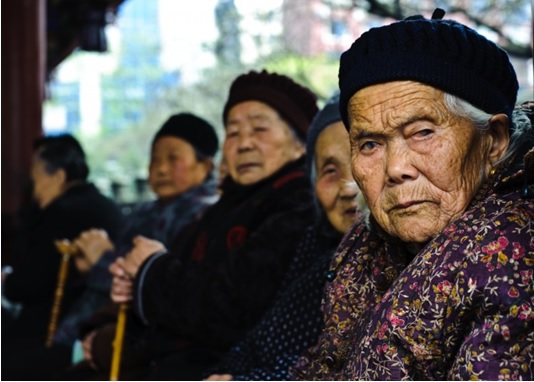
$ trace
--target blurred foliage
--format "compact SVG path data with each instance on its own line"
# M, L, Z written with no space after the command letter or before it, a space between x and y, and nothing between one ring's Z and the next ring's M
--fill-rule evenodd
M410 0L323 0L323 3L332 9L336 8L353 9L359 8L365 10L369 13L377 16L399 20L412 15L418 14L431 15L434 9L438 7L446 11L446 18L452 14L461 14L477 27L486 28L499 36L499 44L511 54L520 57L532 57L532 48L529 43L518 43L514 36L516 32L514 26L531 22L532 16L532 0Z

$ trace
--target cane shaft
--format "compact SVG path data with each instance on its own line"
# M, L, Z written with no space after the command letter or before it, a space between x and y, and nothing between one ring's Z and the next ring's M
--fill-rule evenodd
M122 354L122 350L124 339L125 328L127 315L127 310L128 306L127 303L121 303L119 306L119 310L116 329L115 336L113 343L113 350L111 366L110 375L110 381L118 381L119 379L120 363Z
M60 313L61 303L63 298L64 290L65 283L68 275L69 266L70 254L63 254L58 274L58 279L56 288L49 322L47 338L45 343L46 347L52 347L53 341L57 328L58 321Z

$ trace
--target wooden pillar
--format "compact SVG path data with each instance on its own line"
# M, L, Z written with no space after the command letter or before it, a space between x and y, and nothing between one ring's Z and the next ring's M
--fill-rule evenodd
M44 97L46 54L46 0L18 0L14 1L5 1L2 5L1 29L2 33L1 45L2 59L1 141L2 159L1 165L2 179L2 259L5 259L6 252L15 216L24 203L28 201L27 196L31 158L31 145L34 138L42 135L42 104Z

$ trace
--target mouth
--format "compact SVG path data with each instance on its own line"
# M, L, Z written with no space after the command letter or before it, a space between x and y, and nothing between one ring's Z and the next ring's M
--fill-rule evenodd
M421 200L419 201L411 201L400 203L397 204L390 209L390 211L399 210L403 210L408 209L412 207L416 207L424 203L425 203L429 202L425 200Z
M249 163L243 163L238 165L237 167L237 171L239 174L248 172L249 171L254 168L259 167L259 164L257 163L247 162Z
M344 215L350 216L351 217L355 215L357 210L356 207L350 207L346 209L345 208Z
M154 188L158 188L171 186L172 184L172 182L166 181L159 181L154 183Z

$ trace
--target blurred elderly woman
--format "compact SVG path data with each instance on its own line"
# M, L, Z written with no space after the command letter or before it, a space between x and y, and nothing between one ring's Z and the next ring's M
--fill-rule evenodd
M367 226L356 226L339 248L332 266L333 280L327 289L325 309L326 328L317 345L307 351L292 370L293 378L316 379L366 379L389 380L416 379L533 379L534 345L534 239L534 206L531 189L533 168L525 168L523 158L533 144L532 126L519 115L511 122L518 86L516 75L505 52L476 32L454 21L441 19L444 11L436 10L431 20L417 16L366 32L342 55L339 76L341 94L340 109L350 135L353 174L369 206L371 215Z
M307 231L300 240L296 254L289 268L280 291L268 312L263 317L259 324L241 341L232 348L216 366L208 371L212 373L207 380L287 380L289 368L303 351L316 342L322 328L322 318L320 306L330 262L333 254L342 237L356 221L360 220L362 216L360 194L351 173L348 134L343 124L339 111L339 95L335 94L317 115L310 127L307 143L307 163L316 201L316 221L308 227Z
M61 256L54 244L55 240L66 239L72 240L85 230L92 228L106 229L112 239L117 236L124 219L118 205L101 193L88 179L90 171L83 148L71 134L41 137L34 141L31 168L32 190L35 203L27 214L19 231L13 253L5 255L13 269L13 273L8 275L2 289L3 296L13 302L22 304L22 311L8 327L10 313L3 310L2 345L3 376L8 380L8 370L13 363L26 359L27 352L35 348L44 346L48 331L48 326L54 301ZM60 310L62 314L70 309L81 296L87 285L87 279L78 271L73 262L69 262L68 274L63 291Z
M271 303L295 254L298 241L312 217L310 185L305 173L305 140L308 128L317 111L316 96L308 89L286 76L264 71L252 71L236 78L230 88L223 114L225 133L223 152L228 168L228 173L221 185L222 193L219 201L205 211L203 217L177 236L167 250L160 241L138 238L132 251L109 267L113 274L112 299L117 303L130 301L133 309L126 333L121 363L121 378L141 379L154 366L162 379L194 380L231 345L242 337L259 319ZM92 360L103 371L109 366L113 327L99 330L93 341Z

